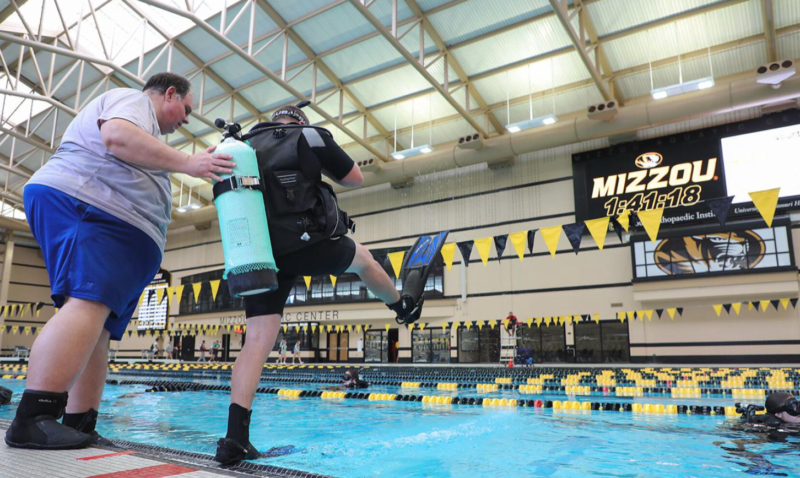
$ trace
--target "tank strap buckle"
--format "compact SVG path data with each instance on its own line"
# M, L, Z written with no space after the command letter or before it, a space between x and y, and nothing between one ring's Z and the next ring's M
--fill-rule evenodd
M244 188L247 189L254 189L261 190L260 178L257 176L244 176L234 175L221 182L217 183L213 186L213 191L215 199L224 193Z

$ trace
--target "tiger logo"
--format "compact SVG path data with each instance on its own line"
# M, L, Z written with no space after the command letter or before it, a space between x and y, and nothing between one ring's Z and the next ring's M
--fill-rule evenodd
M753 269L764 259L766 248L764 241L759 234L751 230L728 232L672 238L667 238L661 241L654 253L655 262L658 268L668 275L692 274L725 271L737 271Z
M663 161L663 157L660 153L654 152L649 152L641 155L636 158L635 163L636 166L642 169L648 169L653 168L659 165Z

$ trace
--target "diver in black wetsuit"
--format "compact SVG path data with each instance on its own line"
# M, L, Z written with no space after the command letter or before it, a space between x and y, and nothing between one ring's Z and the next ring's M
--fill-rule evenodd
M355 369L350 369L344 373L342 377L344 381L341 386L342 388L351 389L356 389L367 388L369 385L369 383L360 379L359 372Z

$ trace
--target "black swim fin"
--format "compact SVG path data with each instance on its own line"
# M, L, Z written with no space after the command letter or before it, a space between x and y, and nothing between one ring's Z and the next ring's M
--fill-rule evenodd
M401 300L404 305L408 303L408 310L398 314L396 321L400 324L411 324L420 318L424 299L424 291L427 280L434 267L434 262L444 244L449 232L445 231L433 236L422 236L418 238L404 259L401 270L401 276L403 287L401 295Z

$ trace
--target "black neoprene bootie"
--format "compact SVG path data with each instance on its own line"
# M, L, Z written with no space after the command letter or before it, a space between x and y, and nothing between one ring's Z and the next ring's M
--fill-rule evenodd
M111 441L101 436L95 429L99 412L95 409L91 409L87 412L81 413L64 413L63 425L64 425L91 436L93 444L108 447L117 447Z
M403 324L409 324L414 322L420 318L422 309L423 298L420 298L418 302L415 302L414 298L404 294L397 303L387 304L388 308L397 314L396 322Z
M217 450L215 456L216 461L223 464L232 464L246 459L250 460L259 458L260 454L249 441L249 428L252 410L248 410L233 402L229 408L228 430L226 437L219 440Z
M48 449L55 450L84 448L92 444L92 437L62 424L57 421L62 415L66 406L68 394L66 392L60 393L30 390L24 390L15 418L6 432L5 441L8 446L16 448L39 449Z

